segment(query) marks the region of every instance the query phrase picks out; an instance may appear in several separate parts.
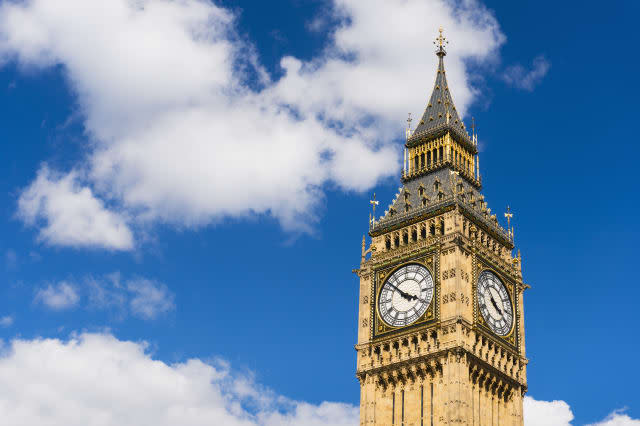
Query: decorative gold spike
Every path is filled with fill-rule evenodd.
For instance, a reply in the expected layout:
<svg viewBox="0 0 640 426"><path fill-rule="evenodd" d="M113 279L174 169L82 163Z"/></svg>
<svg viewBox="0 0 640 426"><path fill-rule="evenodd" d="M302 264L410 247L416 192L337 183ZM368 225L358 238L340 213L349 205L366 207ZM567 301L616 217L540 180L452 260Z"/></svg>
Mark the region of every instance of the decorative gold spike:
<svg viewBox="0 0 640 426"><path fill-rule="evenodd" d="M513 231L510 225L510 221L513 217L513 214L510 209L510 206L507 206L507 210L506 213L504 213L505 218L507 218L508 224L508 230L509 238L510 236L513 240Z"/></svg>
<svg viewBox="0 0 640 426"><path fill-rule="evenodd" d="M376 195L374 192L373 200L370 200L370 204L372 205L373 213L373 218L375 221L375 210L377 205L379 205L379 201L376 200Z"/></svg>

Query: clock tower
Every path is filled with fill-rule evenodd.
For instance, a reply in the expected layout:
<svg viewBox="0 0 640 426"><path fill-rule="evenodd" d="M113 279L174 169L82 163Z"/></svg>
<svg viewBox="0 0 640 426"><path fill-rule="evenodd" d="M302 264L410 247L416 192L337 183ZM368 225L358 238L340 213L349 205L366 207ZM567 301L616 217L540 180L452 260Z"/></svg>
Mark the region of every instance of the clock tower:
<svg viewBox="0 0 640 426"><path fill-rule="evenodd" d="M441 34L436 41L438 61L434 88L423 115L414 131L408 130L401 187L389 207L380 218L375 213L370 222L370 247L363 238L360 268L355 271L360 279L357 355L357 376L361 385L360 425L436 426L453 424L523 426L523 397L527 389L523 307L523 292L528 287L522 280L520 255L514 256L513 230L501 226L482 195L476 134L469 135L455 107L448 86L444 64L446 39ZM508 210L505 216L509 222L512 216Z"/></svg>

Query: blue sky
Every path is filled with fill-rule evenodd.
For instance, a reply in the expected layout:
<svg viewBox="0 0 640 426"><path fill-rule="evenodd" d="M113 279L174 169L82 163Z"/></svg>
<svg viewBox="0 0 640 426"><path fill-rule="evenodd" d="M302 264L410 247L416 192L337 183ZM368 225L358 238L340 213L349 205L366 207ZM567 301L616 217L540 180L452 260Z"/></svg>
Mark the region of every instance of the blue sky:
<svg viewBox="0 0 640 426"><path fill-rule="evenodd" d="M0 400L11 401L11 394L27 395L28 373L20 379L21 365L52 364L43 377L57 377L55 347L69 355L69 365L100 366L93 354L111 351L124 364L151 366L151 358L162 362L170 382L175 374L197 387L197 377L212 375L221 424L286 424L329 424L352 421L359 396L353 347L356 337L357 266L373 191L385 206L396 193L405 114L421 114L436 75L432 41L442 24L450 43L446 64L455 104L478 124L483 193L499 218L508 204L513 208L517 247L522 251L524 280L533 287L525 294L529 395L543 407L558 418L530 424L568 424L568 406L575 417L572 424L638 424L640 406L635 385L640 376L633 364L640 353L635 310L640 295L634 250L640 229L633 212L638 208L635 161L640 152L632 134L638 96L635 19L639 7L633 2L602 3L502 2L375 1L365 7L356 1L289 0L220 2L147 0L139 3L60 0L54 8L45 1L0 2L0 256L0 334L6 350L0 366L0 377L16 377L15 385L0 386ZM178 367L189 360L202 360L197 374L186 373ZM146 352L138 353L124 342L139 342L147 342ZM26 408L35 420L41 406ZM241 415L231 406L240 402Z"/></svg>

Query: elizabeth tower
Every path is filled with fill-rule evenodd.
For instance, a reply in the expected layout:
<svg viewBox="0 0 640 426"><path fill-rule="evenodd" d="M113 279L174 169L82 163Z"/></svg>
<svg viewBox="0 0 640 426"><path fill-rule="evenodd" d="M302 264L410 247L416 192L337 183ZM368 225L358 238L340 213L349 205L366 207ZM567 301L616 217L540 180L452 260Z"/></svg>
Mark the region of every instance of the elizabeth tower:
<svg viewBox="0 0 640 426"><path fill-rule="evenodd" d="M441 32L436 42L438 61L434 88L424 113L415 130L408 128L401 188L383 216L376 218L374 197L374 215L370 222L371 246L367 249L363 240L361 266L356 272L360 279L357 357L357 376L361 385L360 425L438 426L454 424L477 425L523 425L523 397L527 389L523 307L523 292L528 286L523 283L520 254L514 257L513 231L501 226L482 195L476 135L469 135L455 107L448 86L444 64L446 42ZM510 222L511 213L504 214Z"/></svg>

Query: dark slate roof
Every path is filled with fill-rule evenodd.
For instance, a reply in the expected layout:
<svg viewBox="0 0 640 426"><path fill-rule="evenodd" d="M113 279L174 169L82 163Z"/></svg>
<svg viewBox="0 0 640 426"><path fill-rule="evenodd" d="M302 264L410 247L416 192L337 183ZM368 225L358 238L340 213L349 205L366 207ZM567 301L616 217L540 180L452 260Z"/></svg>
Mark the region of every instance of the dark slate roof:
<svg viewBox="0 0 640 426"><path fill-rule="evenodd" d="M445 51L441 50L438 53L439 60L434 87L429 102L417 127L409 139L407 145L411 146L426 137L437 137L449 131L462 142L467 144L471 151L475 153L475 148L467 132L454 104L450 93L445 71L443 59L445 55Z"/></svg>
<svg viewBox="0 0 640 426"><path fill-rule="evenodd" d="M478 190L463 179L458 179L458 183L462 185L462 189L454 202L453 196L451 174L452 168L446 167L405 183L398 191L394 199L388 207L386 207L382 217L377 217L370 228L370 235L379 235L397 226L403 226L415 219L428 215L432 212L436 212L443 207L456 203L476 219L476 224L482 224L504 243L509 245L509 238L507 233L503 228L488 217L485 210L480 206L480 200L484 201L484 197ZM438 194L442 193L442 200ZM423 205L423 198L426 201Z"/></svg>

